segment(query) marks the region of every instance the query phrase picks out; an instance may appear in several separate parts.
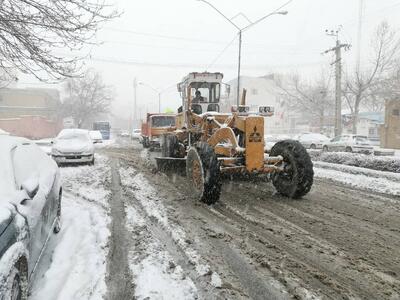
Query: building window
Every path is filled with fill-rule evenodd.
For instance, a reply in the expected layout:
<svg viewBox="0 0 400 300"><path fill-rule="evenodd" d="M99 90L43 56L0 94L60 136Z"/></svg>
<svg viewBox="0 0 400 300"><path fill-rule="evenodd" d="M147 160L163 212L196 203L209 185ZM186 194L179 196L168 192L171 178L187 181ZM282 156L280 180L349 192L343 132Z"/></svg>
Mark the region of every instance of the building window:
<svg viewBox="0 0 400 300"><path fill-rule="evenodd" d="M376 128L369 128L369 136L373 136L377 135L377 131Z"/></svg>
<svg viewBox="0 0 400 300"><path fill-rule="evenodd" d="M400 116L400 112L399 109L393 109L393 113L392 111L393 116Z"/></svg>
<svg viewBox="0 0 400 300"><path fill-rule="evenodd" d="M252 89L251 91L252 95L257 95L258 94L258 90L256 89Z"/></svg>

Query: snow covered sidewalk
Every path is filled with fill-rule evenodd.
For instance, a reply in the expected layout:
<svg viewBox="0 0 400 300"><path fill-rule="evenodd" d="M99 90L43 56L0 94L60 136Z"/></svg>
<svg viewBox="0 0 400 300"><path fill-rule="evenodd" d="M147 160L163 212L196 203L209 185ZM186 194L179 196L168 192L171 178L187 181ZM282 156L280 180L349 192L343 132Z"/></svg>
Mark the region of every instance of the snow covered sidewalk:
<svg viewBox="0 0 400 300"><path fill-rule="evenodd" d="M102 299L106 292L106 261L108 250L109 231L108 226L110 220L107 211L107 198L110 194L103 186L108 177L108 161L103 157L96 157L97 161L94 167L86 166L61 168L64 185L62 208L62 230L50 240L45 252L38 271L36 280L33 285L30 300L55 299L61 300L80 299Z"/></svg>
<svg viewBox="0 0 400 300"><path fill-rule="evenodd" d="M315 177L327 179L347 185L374 192L382 193L396 196L400 196L400 174L396 173L379 171L363 168L343 165L318 162L314 162L314 173Z"/></svg>

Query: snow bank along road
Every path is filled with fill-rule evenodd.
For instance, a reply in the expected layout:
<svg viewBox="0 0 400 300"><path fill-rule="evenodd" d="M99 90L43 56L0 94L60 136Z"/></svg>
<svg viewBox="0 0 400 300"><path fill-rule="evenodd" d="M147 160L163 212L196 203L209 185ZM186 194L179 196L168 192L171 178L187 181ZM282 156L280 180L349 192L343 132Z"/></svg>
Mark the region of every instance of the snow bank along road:
<svg viewBox="0 0 400 300"><path fill-rule="evenodd" d="M312 192L301 200L291 200L274 194L274 187L263 179L252 181L242 179L233 181L225 180L220 201L211 207L192 200L184 176L156 172L151 158L154 154L142 149L140 145L126 141L122 146L115 145L104 148L95 166L63 169L67 193L64 206L64 227L58 240L52 242L48 255L50 267L35 284L32 299L171 299L400 299L400 211L399 184L394 177L386 176L384 186L373 188L376 177L356 174L339 169L316 167L317 176Z"/></svg>

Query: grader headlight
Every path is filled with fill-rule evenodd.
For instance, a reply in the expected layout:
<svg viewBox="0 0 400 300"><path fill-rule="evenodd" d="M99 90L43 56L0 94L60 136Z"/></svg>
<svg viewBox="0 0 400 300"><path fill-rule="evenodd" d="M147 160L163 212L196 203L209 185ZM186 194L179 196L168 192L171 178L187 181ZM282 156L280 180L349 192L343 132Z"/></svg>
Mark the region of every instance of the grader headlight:
<svg viewBox="0 0 400 300"><path fill-rule="evenodd" d="M274 107L270 106L259 106L258 110L258 114L262 116L272 116L274 113Z"/></svg>
<svg viewBox="0 0 400 300"><path fill-rule="evenodd" d="M231 112L233 113L238 112L239 115L248 115L250 111L250 106L246 105L242 105L236 106L238 105L233 105L231 108Z"/></svg>

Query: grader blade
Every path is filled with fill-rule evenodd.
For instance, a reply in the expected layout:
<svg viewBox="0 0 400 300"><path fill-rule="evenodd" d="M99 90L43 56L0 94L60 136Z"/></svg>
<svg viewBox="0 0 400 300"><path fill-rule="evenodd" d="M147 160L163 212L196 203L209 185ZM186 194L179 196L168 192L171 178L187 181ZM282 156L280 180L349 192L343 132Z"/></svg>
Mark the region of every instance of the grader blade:
<svg viewBox="0 0 400 300"><path fill-rule="evenodd" d="M185 173L186 163L186 159L184 158L161 157L155 157L156 161L157 167L158 170L164 172L175 172L183 174Z"/></svg>

